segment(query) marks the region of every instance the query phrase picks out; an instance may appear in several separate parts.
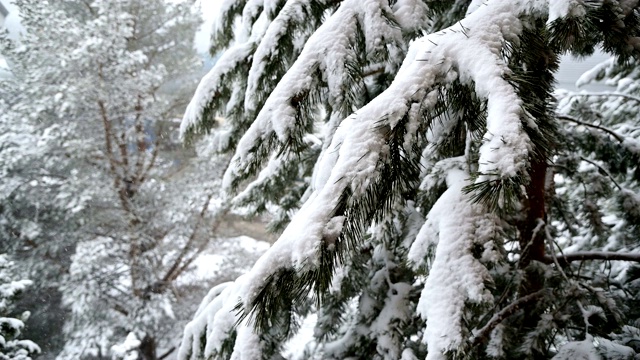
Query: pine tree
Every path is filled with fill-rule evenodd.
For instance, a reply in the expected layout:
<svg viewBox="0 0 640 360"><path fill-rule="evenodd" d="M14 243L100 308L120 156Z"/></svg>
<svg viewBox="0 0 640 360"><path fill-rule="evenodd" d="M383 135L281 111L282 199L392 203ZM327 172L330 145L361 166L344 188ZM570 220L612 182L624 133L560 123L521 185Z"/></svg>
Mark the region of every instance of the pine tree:
<svg viewBox="0 0 640 360"><path fill-rule="evenodd" d="M222 183L238 206L252 206L256 212L275 209L274 230L283 229L279 239L248 273L231 283L213 288L185 331L179 359L222 358L246 359L277 358L305 316L317 315L314 337L305 356L310 358L415 359L532 359L588 357L633 358L638 340L637 280L639 208L637 66L640 47L640 7L634 1L444 1L379 0L291 1L225 1L212 36L212 52L224 51L217 65L203 78L185 114L181 130L187 140L207 131L218 139L221 150L234 153ZM560 54L589 55L599 46L615 58L601 71L619 86L615 94L568 94L557 109L553 80Z"/></svg>
<svg viewBox="0 0 640 360"><path fill-rule="evenodd" d="M215 197L221 179L214 174L224 164L226 157L194 158L194 152L206 153L207 141L185 150L170 133L196 85L194 75L201 63L193 48L193 37L200 20L190 3L170 4L162 0L146 1L128 0L60 1L16 0L24 30L18 39L0 35L0 49L10 66L12 77L0 79L0 135L3 139L0 152L0 250L11 252L24 273L30 273L39 297L33 297L37 310L47 309L39 300L49 293L65 306L66 312L59 309L64 325L41 320L41 327L33 326L26 329L46 335L47 347L63 338L63 348L49 347L46 355L64 359L111 358L112 346L123 342L131 333L141 341L137 350L142 359L154 359L172 351L179 336L170 332L174 326L181 326L196 304L187 293L206 294L206 288L235 274L237 265L231 260L220 266L226 273L213 274L205 279L187 277L199 255L215 243L221 253L236 251L229 244L217 242L218 215L226 213L225 204ZM239 252L235 255L251 261L253 254Z"/></svg>
<svg viewBox="0 0 640 360"><path fill-rule="evenodd" d="M18 318L11 316L15 311L13 304L15 300L26 288L33 283L29 280L15 280L15 264L10 260L6 254L0 254L0 360L30 360L32 356L37 355L40 351L40 347L30 340L20 339L21 332L24 327L24 322L28 319L29 315L28 311L23 312Z"/></svg>
<svg viewBox="0 0 640 360"><path fill-rule="evenodd" d="M573 252L567 256L576 259L591 259L608 260L614 258L637 261L638 227L640 220L638 216L640 168L637 125L639 121L637 107L640 103L638 97L638 58L620 64L613 56L586 73L578 80L577 85L581 86L601 79L616 90L599 93L583 91L578 93L564 92L559 93L558 119L564 122L563 133L567 148L559 154L554 164L555 174L559 175L555 183L557 197L553 200L552 211L557 212L556 238L563 248L570 248ZM640 335L638 305L638 267L616 262L589 262L578 270L578 275L593 277L597 284L613 284L607 299L589 289L598 298L599 306L591 307L579 305L580 315L586 319L586 339L573 348L571 344L567 345L568 350L563 347L558 359L572 358L579 354L586 354L585 345L593 340L592 335L600 336L597 340L600 344L599 349L593 349L593 344L587 348L605 358L633 358L635 352L640 351L637 340ZM615 330L616 321L623 326L614 334L607 333ZM607 249L609 253L599 253L593 249ZM625 344L627 348L619 347L617 343ZM562 353L572 349L574 353ZM628 319L622 321L616 317Z"/></svg>

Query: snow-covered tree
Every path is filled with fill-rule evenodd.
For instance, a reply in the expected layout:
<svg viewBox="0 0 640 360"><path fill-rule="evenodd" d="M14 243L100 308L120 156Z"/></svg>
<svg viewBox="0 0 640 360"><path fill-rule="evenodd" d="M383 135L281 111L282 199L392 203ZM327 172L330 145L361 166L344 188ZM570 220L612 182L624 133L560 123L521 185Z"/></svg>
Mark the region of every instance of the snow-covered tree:
<svg viewBox="0 0 640 360"><path fill-rule="evenodd" d="M13 304L15 300L26 288L33 283L29 280L15 280L15 266L6 254L0 254L0 360L30 360L32 355L37 355L40 351L40 347L30 340L20 339L21 332L24 327L24 321L28 320L29 315L28 311L22 313L18 318L11 316L15 311Z"/></svg>
<svg viewBox="0 0 640 360"><path fill-rule="evenodd" d="M74 234L78 229L80 212L86 199L86 186L76 188L70 179L77 178L79 174L70 164L72 151L61 151L65 130L48 122L35 120L24 115L25 109L14 112L14 107L26 103L29 97L25 91L30 87L13 77L3 77L0 81L0 238L0 253L9 253L16 263L19 273L28 278L34 279L33 291L38 297L26 296L18 299L18 306L31 309L32 316L25 331L31 339L42 345L43 354L47 354L51 347L59 347L61 342L60 332L48 331L48 327L61 328L64 314L56 307L61 297L57 289L61 275L68 266L69 257L73 250L73 245L77 238ZM0 34L0 46L7 57L12 57L14 50L19 50L6 34ZM34 107L42 108L36 96L29 100ZM45 325L42 337L35 330ZM67 196L73 192L79 196ZM49 301L43 302L46 297Z"/></svg>
<svg viewBox="0 0 640 360"><path fill-rule="evenodd" d="M142 359L153 359L171 351L180 335L171 330L184 319L192 298L184 295L212 283L195 283L184 277L202 252L215 243L220 214L226 213L227 205L216 195L220 180L215 174L229 161L227 156L194 157L194 148L183 149L174 135L175 118L181 116L196 83L194 75L201 65L194 51L193 37L200 20L192 2L171 3L163 0L119 0L65 1L16 0L24 30L16 40L2 35L0 48L11 69L12 77L2 80L0 122L3 140L0 156L2 229L8 240L0 245L20 257L28 266L37 287L54 287L62 291L62 302L69 311L64 327L65 345L59 359L110 358L113 345L123 343L130 333L140 342L137 351ZM222 267L226 272L218 276L225 280L234 279L233 262ZM206 155L207 141L196 149ZM241 253L249 262L252 254Z"/></svg>
<svg viewBox="0 0 640 360"><path fill-rule="evenodd" d="M590 259L609 260L614 253L613 259L638 261L637 252L639 234L640 176L640 138L638 108L640 104L639 91L638 61L637 57L625 63L619 63L612 57L584 74L577 82L578 87L600 79L613 88L610 92L559 92L558 118L563 122L562 134L567 143L554 161L555 187L555 198L551 207L557 213L555 226L556 240L565 251L572 251L567 256L575 259ZM595 278L598 282L615 283L609 296L609 303L602 303L597 307L579 307L589 334L584 341L567 344L556 358L561 359L570 359L582 354L597 353L605 358L633 358L635 352L620 346L606 338L613 329L611 319L606 316L623 316L630 320L614 338L619 343L630 346L636 351L640 351L640 314L637 310L639 267L621 263L590 262L583 265L578 274ZM591 334L601 336L594 342L599 343L599 349L593 346L594 340ZM612 253L604 253L593 250L605 250ZM571 349L576 353L565 353Z"/></svg>
<svg viewBox="0 0 640 360"><path fill-rule="evenodd" d="M276 213L274 229L284 229L274 246L239 280L213 288L184 332L179 359L221 358L248 359L277 358L302 321L317 318L313 335L303 355L307 358L461 359L498 358L506 359L587 358L633 358L638 340L638 267L629 265L640 262L637 228L639 222L637 65L640 52L640 4L636 1L526 0L450 1L414 0L274 1L225 1L212 35L212 52L224 51L218 63L201 81L183 119L181 130L187 140L202 132L212 133L220 142L220 150L234 153L222 182L235 204ZM604 71L620 88L613 94L564 94L558 109L554 95L554 78L560 53L587 56L599 46L615 58Z"/></svg>

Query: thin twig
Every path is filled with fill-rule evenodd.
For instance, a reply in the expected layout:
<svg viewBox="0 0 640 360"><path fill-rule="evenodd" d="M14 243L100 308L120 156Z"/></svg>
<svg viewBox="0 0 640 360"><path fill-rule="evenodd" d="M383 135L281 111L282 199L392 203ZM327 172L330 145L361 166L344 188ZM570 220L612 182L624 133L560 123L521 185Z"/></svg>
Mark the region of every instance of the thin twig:
<svg viewBox="0 0 640 360"><path fill-rule="evenodd" d="M520 298L511 303L493 316L481 329L474 331L475 334L472 340L473 347L479 345L486 340L493 329L497 326L505 319L513 314L522 307L521 306L533 301L543 296L551 290L548 289L543 289Z"/></svg>
<svg viewBox="0 0 640 360"><path fill-rule="evenodd" d="M577 93L568 95L568 97L593 97L597 96L608 97L620 97L640 103L640 97L633 96L628 94L618 93L600 92L602 93Z"/></svg>
<svg viewBox="0 0 640 360"><path fill-rule="evenodd" d="M570 262L579 261L595 260L616 261L623 261L640 262L640 253L621 253L617 252L595 251L587 251L583 252L577 252L569 254L564 254L556 255L557 260L567 266ZM553 257L546 255L540 260L546 264L550 264L554 262Z"/></svg>
<svg viewBox="0 0 640 360"><path fill-rule="evenodd" d="M568 282L570 282L569 278L568 277L561 266L558 260L558 258L555 251L554 250L554 245L553 238L550 233L548 229L549 228L545 228L545 236L549 247L549 251L552 253L551 257L558 270L562 275L564 279Z"/></svg>
<svg viewBox="0 0 640 360"><path fill-rule="evenodd" d="M180 272L180 266L184 258L187 254L192 248L193 243L196 239L196 236L200 227L201 223L204 218L210 203L213 196L213 193L208 194L204 203L196 218L196 222L188 239L186 243L181 250L179 254L174 261L172 265L162 279L162 283L167 283L174 280L178 276Z"/></svg>
<svg viewBox="0 0 640 360"><path fill-rule="evenodd" d="M624 138L620 135L613 131L607 128L597 125L585 122L582 121L574 117L568 115L562 114L555 114L558 119L569 121L580 125L597 129L605 132L613 136L617 140L621 143L624 143Z"/></svg>
<svg viewBox="0 0 640 360"><path fill-rule="evenodd" d="M166 358L176 350L176 347L174 346L169 349L163 354L158 357L157 360L162 360Z"/></svg>
<svg viewBox="0 0 640 360"><path fill-rule="evenodd" d="M609 177L610 179L618 189L618 190L622 191L622 190L621 186L620 186L609 172L605 169L596 163L590 160L583 157L581 157L582 160L591 164L595 166L603 173Z"/></svg>
<svg viewBox="0 0 640 360"><path fill-rule="evenodd" d="M381 73L383 73L385 69L385 66L381 66L383 65L376 67L372 67L368 69L364 69L366 70L361 74L362 78L363 78Z"/></svg>

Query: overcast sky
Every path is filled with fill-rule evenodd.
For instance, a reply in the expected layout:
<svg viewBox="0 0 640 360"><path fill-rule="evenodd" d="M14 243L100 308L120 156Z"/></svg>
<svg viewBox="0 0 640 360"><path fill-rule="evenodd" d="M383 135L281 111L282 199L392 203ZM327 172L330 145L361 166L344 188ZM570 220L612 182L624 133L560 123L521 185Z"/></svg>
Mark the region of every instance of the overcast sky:
<svg viewBox="0 0 640 360"><path fill-rule="evenodd" d="M213 21L215 19L220 7L222 0L199 0L197 5L201 7L200 8L203 15L204 22L200 29L196 34L195 39L196 48L199 53L208 53L210 35L212 27Z"/></svg>
<svg viewBox="0 0 640 360"><path fill-rule="evenodd" d="M12 1L0 0L8 12L8 16L5 20L4 26L9 30L10 34L14 35L18 32L21 27L19 23L18 14L15 5L13 5Z"/></svg>

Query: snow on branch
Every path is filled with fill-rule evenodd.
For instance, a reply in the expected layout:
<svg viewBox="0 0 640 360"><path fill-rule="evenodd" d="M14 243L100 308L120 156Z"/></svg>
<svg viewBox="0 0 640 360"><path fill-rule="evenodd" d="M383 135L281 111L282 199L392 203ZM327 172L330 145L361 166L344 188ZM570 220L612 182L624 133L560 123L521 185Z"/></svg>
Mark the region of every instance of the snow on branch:
<svg viewBox="0 0 640 360"><path fill-rule="evenodd" d="M576 87L581 87L592 83L604 77L607 72L609 72L615 63L615 58L612 57L596 65L596 66L582 74L575 83Z"/></svg>
<svg viewBox="0 0 640 360"><path fill-rule="evenodd" d="M559 119L569 121L583 126L597 129L607 133L614 137L615 139L621 143L624 143L624 138L620 135L615 132L614 131L602 126L585 122L582 121L572 116L563 114L558 114L555 116Z"/></svg>
<svg viewBox="0 0 640 360"><path fill-rule="evenodd" d="M636 102L636 103L640 104L640 97L629 94L612 92L587 92L585 93L574 93L567 96L570 97L605 97L603 98L612 97L619 97L627 100Z"/></svg>
<svg viewBox="0 0 640 360"><path fill-rule="evenodd" d="M285 3L283 8L269 25L253 56L252 66L248 76L248 83L245 98L245 111L252 113L259 109L262 104L262 99L270 94L273 89L274 77L278 79L287 71L287 64L283 59L290 55L291 51L286 49L295 47L293 33L300 33L300 37L304 35L306 28L315 27L314 22L318 21L328 6L335 2L330 0L325 1L307 0L292 0ZM295 42L302 42L306 39L295 38Z"/></svg>
<svg viewBox="0 0 640 360"><path fill-rule="evenodd" d="M221 4L219 13L212 30L211 43L211 52L213 53L224 49L230 44L233 39L233 28L236 18L242 15L243 10L248 1L249 0L226 0Z"/></svg>
<svg viewBox="0 0 640 360"><path fill-rule="evenodd" d="M237 72L237 68L248 61L251 57L255 48L255 43L251 42L246 42L235 46L231 49L227 50L205 77L200 82L192 99L186 109L180 128L180 134L182 138L186 137L190 133L194 132L198 129L206 129L207 127L205 114L213 108L214 104L228 99L230 94L223 94L223 92L229 92L227 81Z"/></svg>
<svg viewBox="0 0 640 360"><path fill-rule="evenodd" d="M468 175L452 166L447 175L448 188L431 209L424 224L410 250L409 258L417 267L421 266L426 258L433 258L427 279L416 310L427 322L423 340L428 346L428 359L441 359L444 353L463 345L465 332L470 331L464 327L464 309L468 303L481 304L491 304L494 299L485 285L491 277L484 263L498 260L498 255L493 246L493 240L499 232L498 220L496 216L487 212L480 204L470 204L469 195L462 192L462 188L467 184ZM474 255L474 249L483 249L480 258Z"/></svg>
<svg viewBox="0 0 640 360"><path fill-rule="evenodd" d="M240 298L245 314L263 308L263 299L275 297L264 293L274 276L286 270L308 276L307 292L314 288L314 275L321 265L320 249L332 249L345 229L368 225L354 220L357 214L368 214L380 204L360 200L370 198L392 150L390 138L396 128L423 119L422 115L432 110L437 102L433 90L456 81L474 86L477 97L487 101L487 127L480 153L478 182L516 177L526 172L532 146L524 126L536 130L536 125L526 112L514 86L505 77L510 73L502 54L506 43L516 42L524 27L523 15L545 16L547 1L490 1L453 26L415 41L391 85L376 98L342 121L319 160L313 174L313 192L274 245L260 258L249 273L231 286L235 295L230 301ZM304 97L309 97L319 84L327 83L330 101L344 104L345 84L359 84L345 81L345 64L353 60L347 50L356 29L353 19L361 14L359 8L368 5L365 10L380 9L379 2L346 0L334 14L312 35L300 56L276 87L250 128L240 142L232 164L225 175L225 186L229 187L255 162L275 149L265 151L264 144L273 144L275 140L286 145L303 137L308 119L302 119L298 113ZM496 229L486 223L492 221L479 204L469 204L469 196L461 193L464 181L452 181L447 189L450 209L446 214L459 213L470 215L461 223L451 224L440 218L439 226L448 226L441 233L432 270L420 303L421 312L431 324L438 322L439 326L428 326L427 335L430 358L437 358L460 342L461 310L465 302L483 303L492 301L484 286L486 268L470 254L469 247L480 239L490 239L491 233L474 234L479 229ZM460 269L471 270L461 275L460 286L449 303L438 291L454 291L447 261L461 261ZM379 16L364 32L393 31L381 25ZM417 141L409 136L403 144L404 149L411 149ZM246 343L236 343L235 349L240 352ZM434 304L441 304L445 310L439 314ZM475 229L473 220L484 224ZM271 314L279 314L278 309L268 309ZM460 234L457 239L444 233ZM491 249L484 248L490 258Z"/></svg>
<svg viewBox="0 0 640 360"><path fill-rule="evenodd" d="M231 187L235 180L247 176L247 169L254 169L251 163L265 160L252 155L261 152L271 144L278 146L280 151L295 149L295 144L299 144L304 133L299 130L309 126L313 120L308 112L315 103L321 99L321 89L327 88L327 100L339 116L343 117L362 105L358 99L365 86L361 75L357 70L363 61L383 61L391 59L390 63L399 63L399 59L402 54L401 45L403 41L401 31L388 20L392 13L386 1L376 0L348 0L343 2L338 9L309 39L299 57L282 78L268 98L251 126L239 142L232 164L225 175L224 187ZM255 106L252 94L257 91L264 64L254 63L250 75L245 107L250 111ZM274 33L262 41L259 48L261 56L267 56L266 51L278 46L275 42L279 22L273 22L266 34ZM370 58L362 59L360 53L367 53ZM364 43L360 44L360 37L364 38ZM275 138L278 142L270 141Z"/></svg>
<svg viewBox="0 0 640 360"><path fill-rule="evenodd" d="M321 180L314 183L315 190L271 249L261 257L247 276L241 296L245 310L254 308L259 294L272 274L284 269L313 269L319 266L318 250L326 238L336 239L341 232L345 219L334 214L342 194L349 191L354 199L365 195L369 185L378 175L379 167L388 156L388 132L380 129L393 129L418 105L425 110L434 107L435 99L426 98L430 89L459 79L464 83L474 83L478 96L488 100L488 127L480 157L480 171L483 179L490 176L505 177L513 176L526 167L531 142L522 128L527 119L515 90L504 77L509 71L501 56L503 44L508 41L515 41L523 26L520 15L530 10L530 1L491 2L472 13L462 22L442 31L425 37L414 42L404 63L390 87L377 98L343 121L336 133L330 147L338 155L320 158L314 177ZM304 90L308 73L302 66L319 66L318 59L303 54L281 81L247 134L240 143L236 157L236 166L227 172L226 180L242 170L238 168L266 134L274 133L285 142L289 130L296 125L295 109L291 104L291 95ZM351 2L346 1L332 18L318 31L333 30L334 22L342 16L354 15ZM313 53L316 42L321 41L312 37L303 52ZM331 41L340 41L340 34L335 34ZM328 175L318 174L320 170Z"/></svg>
<svg viewBox="0 0 640 360"><path fill-rule="evenodd" d="M416 88L429 89L438 83L454 81L459 73L461 81L467 83L474 82L479 97L488 99L488 127L480 157L479 182L494 177L513 177L526 167L531 144L528 137L522 128L522 119L530 126L534 126L522 109L520 100L514 88L503 78L509 71L500 54L506 41L515 41L523 26L518 16L530 9L527 0L506 3L493 2L477 10L461 22L449 28L416 41L412 47L414 52L408 56L394 83L396 88L408 90L403 95L391 87L374 102L380 105L387 101L399 104L398 108L405 107L407 101L414 97ZM261 153L260 148L273 142L271 138L276 136L280 144L290 144L295 130L303 126L299 111L301 98L309 97L320 79L313 77L317 70L324 72L329 90L330 102L343 103L345 79L349 78L346 65L350 52L346 50L351 43L354 29L345 30L357 14L357 6L346 0L334 15L311 37L297 61L282 79L250 128L240 141L231 166L225 175L225 186L229 188L236 178L242 178L250 162L262 161L252 154ZM387 110L385 106L378 106L371 115L376 118L384 117Z"/></svg>
<svg viewBox="0 0 640 360"><path fill-rule="evenodd" d="M239 322L236 312L237 290L233 285L242 281L243 277L239 277L234 284L230 282L214 286L206 296L197 310L193 320L186 325L177 357L180 360L187 360L208 359L216 356L220 356L232 346L234 337L241 338L246 347L240 347L236 354L242 357L242 353L253 353L253 357L249 355L247 359L257 359L260 349L258 337L251 329L247 327L245 322Z"/></svg>

